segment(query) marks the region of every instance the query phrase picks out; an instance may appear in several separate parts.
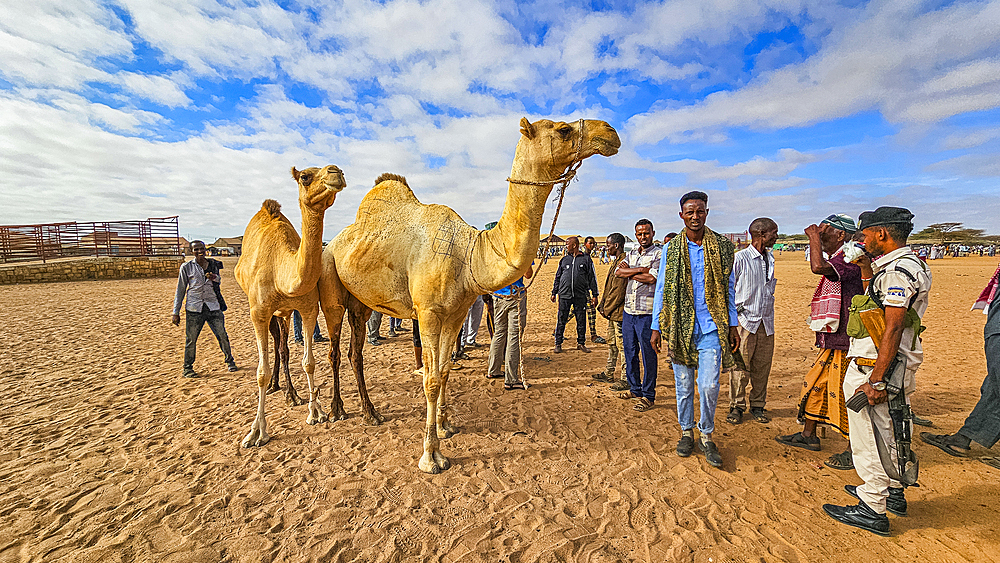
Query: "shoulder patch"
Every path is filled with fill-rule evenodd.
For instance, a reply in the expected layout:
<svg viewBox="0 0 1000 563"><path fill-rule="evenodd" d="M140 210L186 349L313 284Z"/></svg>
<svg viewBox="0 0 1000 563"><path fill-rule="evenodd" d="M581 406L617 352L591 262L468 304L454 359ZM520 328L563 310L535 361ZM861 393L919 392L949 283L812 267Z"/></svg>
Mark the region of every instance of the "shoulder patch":
<svg viewBox="0 0 1000 563"><path fill-rule="evenodd" d="M905 298L905 292L904 288L900 287L889 287L886 291L887 298L897 298L901 299Z"/></svg>

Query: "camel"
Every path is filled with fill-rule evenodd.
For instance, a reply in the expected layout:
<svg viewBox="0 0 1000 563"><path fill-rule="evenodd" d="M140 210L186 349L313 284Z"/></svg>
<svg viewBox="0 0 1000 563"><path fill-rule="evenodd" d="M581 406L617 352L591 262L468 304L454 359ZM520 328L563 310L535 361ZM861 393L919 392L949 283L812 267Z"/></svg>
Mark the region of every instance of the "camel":
<svg viewBox="0 0 1000 563"><path fill-rule="evenodd" d="M423 382L427 407L423 453L417 467L428 474L449 469L451 463L439 450L439 438L449 438L458 431L448 420L447 382L451 367L449 356L467 312L477 296L504 288L522 276L535 258L545 204L554 184L570 179L581 161L596 154L613 156L621 145L616 131L606 122L588 119L572 123L543 120L533 123L521 118L521 135L515 152L504 211L497 225L489 231L479 231L464 222L452 209L442 206L419 203L402 175L382 174L360 204L355 222L339 233L323 253L323 273L319 282L320 298L332 343L339 341L345 307L350 311L352 362L356 373L362 369L361 350L369 307L398 318L418 319L422 344ZM339 403L338 373L334 373L334 403ZM332 364L340 347L332 344L330 354ZM359 375L359 389L364 383Z"/></svg>
<svg viewBox="0 0 1000 563"><path fill-rule="evenodd" d="M259 392L257 414L246 437L242 441L242 447L261 446L269 442L264 406L268 386L271 381L268 344L269 328L278 316L285 327L283 332L287 337L287 319L293 310L299 310L305 326L312 327L318 317L318 281L321 275L323 244L322 239L324 214L346 184L342 171L333 164L323 168L291 169L292 176L298 184L299 202L302 218L302 238L297 234L293 225L280 211L280 203L267 199L247 225L243 240L243 252L235 268L235 278L248 297L259 357L257 380ZM313 385L314 360L312 350L312 330L305 336L302 366L306 373L309 392L307 423L311 425L329 420L318 403L318 389Z"/></svg>

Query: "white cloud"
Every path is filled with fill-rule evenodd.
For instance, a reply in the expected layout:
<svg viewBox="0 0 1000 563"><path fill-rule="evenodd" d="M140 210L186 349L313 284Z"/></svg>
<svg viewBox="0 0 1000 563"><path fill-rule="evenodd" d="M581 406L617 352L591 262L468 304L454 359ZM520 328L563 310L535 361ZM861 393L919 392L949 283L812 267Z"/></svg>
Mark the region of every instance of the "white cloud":
<svg viewBox="0 0 1000 563"><path fill-rule="evenodd" d="M763 74L741 89L713 93L697 104L643 113L630 119L627 130L637 143L655 143L665 139L677 142L707 139L728 128L775 129L804 126L875 109L891 121L934 121L970 111L1000 107L994 56L1000 44L1000 3L956 3L928 13L917 13L918 4L886 2L871 3L862 19L829 36L818 53L803 62Z"/></svg>

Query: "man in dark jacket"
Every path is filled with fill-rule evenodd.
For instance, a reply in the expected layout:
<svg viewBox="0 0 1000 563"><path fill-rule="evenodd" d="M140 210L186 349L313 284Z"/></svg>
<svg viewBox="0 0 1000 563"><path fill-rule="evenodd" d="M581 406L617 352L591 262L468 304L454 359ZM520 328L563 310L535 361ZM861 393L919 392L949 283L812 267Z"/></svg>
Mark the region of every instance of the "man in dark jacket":
<svg viewBox="0 0 1000 563"><path fill-rule="evenodd" d="M596 380L615 383L617 370L624 385L621 390L628 389L624 357L622 325L627 278L620 278L615 275L618 265L624 257L624 250L625 237L620 233L611 233L606 240L608 256L611 260L611 265L607 275L603 296L597 310L600 314L608 320L607 338L609 353L605 371L593 376Z"/></svg>
<svg viewBox="0 0 1000 563"><path fill-rule="evenodd" d="M555 353L561 353L565 327L569 317L570 308L572 307L577 326L578 349L589 354L590 350L585 346L586 338L586 306L589 301L596 305L598 293L595 269L591 258L579 250L579 239L574 236L567 239L567 254L561 260L557 271L551 296L554 303L559 296L558 318L555 336Z"/></svg>

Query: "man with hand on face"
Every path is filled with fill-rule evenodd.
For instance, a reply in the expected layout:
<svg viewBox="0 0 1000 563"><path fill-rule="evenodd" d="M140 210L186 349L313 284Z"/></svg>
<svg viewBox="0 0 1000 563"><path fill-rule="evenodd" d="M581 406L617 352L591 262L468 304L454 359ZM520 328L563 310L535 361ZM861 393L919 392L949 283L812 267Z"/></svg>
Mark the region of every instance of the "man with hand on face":
<svg viewBox="0 0 1000 563"><path fill-rule="evenodd" d="M180 309L186 298L185 312L186 320L183 376L190 378L199 377L193 368L196 355L196 343L202 329L207 321L218 341L230 372L238 370L233 357L230 344L224 323L225 302L219 289L222 262L206 257L206 246L201 240L191 242L191 249L195 259L184 264L180 269L171 322L177 327L180 322Z"/></svg>
<svg viewBox="0 0 1000 563"><path fill-rule="evenodd" d="M912 213L900 207L882 207L859 216L859 229L864 235L864 244L867 255L876 257L873 262L863 257L858 261L869 298L884 315L884 331L877 344L865 322L863 332L858 330L861 316L857 307L851 307L849 363L842 390L847 398L864 391L869 404L858 411L848 410L851 447L855 469L864 484L859 486L847 485L845 491L859 500L857 505L840 506L829 504L823 506L826 513L840 522L884 536L890 535L886 509L904 517L907 511L904 484L888 475L887 467L899 476L896 439L889 409L887 383L898 368L902 370L899 393L904 393L905 404L909 405L909 397L915 389L915 372L924 360L920 339L921 319L926 311L932 279L930 269L907 247L907 239L912 229ZM888 450L884 460L880 455L878 441ZM904 413L904 425L911 423ZM898 356L901 368L895 363Z"/></svg>
<svg viewBox="0 0 1000 563"><path fill-rule="evenodd" d="M586 307L588 302L596 304L598 293L595 268L590 257L580 250L578 238L574 236L567 239L567 253L560 261L555 277L551 298L552 302L556 302L557 294L559 298L558 315L555 337L555 353L561 353L565 327L572 307L577 327L577 349L587 353L591 352L586 346Z"/></svg>
<svg viewBox="0 0 1000 563"><path fill-rule="evenodd" d="M626 288L622 327L626 370L629 390L620 392L619 399L639 399L633 407L636 411L643 412L652 408L655 401L655 390L657 375L657 357L650 340L654 316L654 295L657 282L657 273L661 271L661 247L654 243L654 231L652 223L647 219L640 219L635 226L635 233L639 246L628 253L616 267L615 276L628 280ZM644 377L640 377L639 366L641 352Z"/></svg>
<svg viewBox="0 0 1000 563"><path fill-rule="evenodd" d="M734 244L727 238L715 233L706 227L708 195L698 190L682 195L680 217L686 226L668 246L657 279L654 315L658 324L651 337L652 346L658 354L661 349L661 332L665 333L675 377L677 409L682 435L675 450L680 457L688 457L694 450L694 387L696 369L700 403L700 418L697 425L701 435L698 445L711 466L722 467L722 458L713 440L714 418L720 387L721 370L734 368L735 362L733 353L740 345L739 325L735 302Z"/></svg>
<svg viewBox="0 0 1000 563"><path fill-rule="evenodd" d="M853 218L835 212L817 224L812 224L805 229L811 250L809 259L812 272L821 276L810 307L810 326L816 334L815 346L820 349L819 355L803 380L797 417L804 426L798 433L777 436L776 440L784 445L819 451L822 446L816 432L817 424L824 423L849 439L849 426L845 399L841 391L848 364L847 352L851 341L847 333L848 315L852 298L863 292L861 268L845 259L842 247L857 231ZM853 468L851 450L832 455L825 463L833 469L848 470Z"/></svg>

